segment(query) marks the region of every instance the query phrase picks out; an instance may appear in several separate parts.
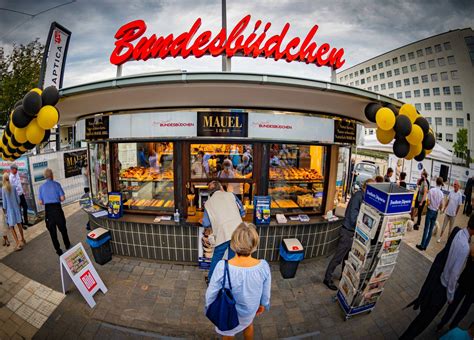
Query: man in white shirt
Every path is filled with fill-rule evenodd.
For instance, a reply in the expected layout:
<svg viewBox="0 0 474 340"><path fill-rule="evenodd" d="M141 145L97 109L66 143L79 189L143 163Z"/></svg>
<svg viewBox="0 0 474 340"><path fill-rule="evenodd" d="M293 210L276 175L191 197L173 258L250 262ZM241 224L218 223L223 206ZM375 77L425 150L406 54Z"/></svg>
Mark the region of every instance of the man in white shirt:
<svg viewBox="0 0 474 340"><path fill-rule="evenodd" d="M24 230L26 230L28 225L29 225L28 216L28 207L23 190L20 177L18 171L18 167L15 163L10 166L11 171L9 177L10 182L14 187L20 199L20 206L23 210L23 221L22 225Z"/></svg>
<svg viewBox="0 0 474 340"><path fill-rule="evenodd" d="M459 191L460 186L458 181L456 180L453 185L454 190L450 192L446 206L444 210L445 215L440 235L437 242L440 243L444 232L447 225L449 223L448 235L450 235L454 224L455 219L459 211L462 204L462 195Z"/></svg>
<svg viewBox="0 0 474 340"><path fill-rule="evenodd" d="M444 195L441 189L443 185L443 179L439 176L436 181L436 187L430 189L427 196L429 203L427 211L425 218L425 225L422 239L421 244L416 245L417 249L424 251L428 246L432 236L432 232L436 222L438 214L443 208L443 203Z"/></svg>

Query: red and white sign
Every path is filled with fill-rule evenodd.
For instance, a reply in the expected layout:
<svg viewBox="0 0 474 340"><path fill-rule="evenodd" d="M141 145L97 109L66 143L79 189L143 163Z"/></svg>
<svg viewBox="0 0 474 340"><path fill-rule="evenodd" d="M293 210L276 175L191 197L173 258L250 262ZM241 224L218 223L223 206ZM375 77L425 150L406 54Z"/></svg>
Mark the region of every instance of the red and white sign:
<svg viewBox="0 0 474 340"><path fill-rule="evenodd" d="M249 113L248 132L248 137L253 138L278 140L293 141L311 141L326 142L330 143L334 141L334 120L325 118L304 116L300 115L254 113Z"/></svg>
<svg viewBox="0 0 474 340"><path fill-rule="evenodd" d="M317 43L313 41L319 27L315 25L310 29L304 38L296 37L284 41L291 25L286 23L279 34L271 36L268 32L272 24L268 21L265 25L260 19L255 22L253 29L248 29L250 22L251 16L246 14L226 35L226 31L223 27L218 34L214 34L208 30L201 33L194 38L202 23L201 17L197 19L188 31L175 36L171 34L164 36L153 34L148 37L144 36L147 30L146 22L142 20L131 21L119 28L115 35L115 48L110 57L110 62L115 65L121 65L131 60L143 60L172 57L181 57L186 58L191 55L198 58L206 55L217 56L224 55L230 58L236 56L273 58L275 60L298 61L319 66L327 66L338 69L344 65L344 48L332 48L329 43ZM246 30L253 33L247 34L243 32Z"/></svg>
<svg viewBox="0 0 474 340"><path fill-rule="evenodd" d="M84 285L86 289L90 292L97 286L97 283L94 278L92 274L88 269L85 273L80 276L80 279Z"/></svg>
<svg viewBox="0 0 474 340"><path fill-rule="evenodd" d="M179 111L175 112L153 112L133 114L114 115L110 116L109 123L109 138L118 138L141 137L145 136L152 137L188 137L197 136L197 116L196 112L188 112Z"/></svg>

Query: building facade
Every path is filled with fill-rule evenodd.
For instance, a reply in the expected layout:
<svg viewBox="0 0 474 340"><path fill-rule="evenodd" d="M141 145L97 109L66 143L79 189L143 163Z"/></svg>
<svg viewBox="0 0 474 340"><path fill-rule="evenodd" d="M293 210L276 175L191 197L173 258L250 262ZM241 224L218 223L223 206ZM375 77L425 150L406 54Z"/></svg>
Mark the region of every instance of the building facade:
<svg viewBox="0 0 474 340"><path fill-rule="evenodd" d="M473 124L474 104L474 31L470 28L451 31L424 39L393 50L351 67L336 74L336 81L341 84L349 85L389 96L416 106L417 110L426 117L436 132L437 142L449 150L454 152L453 145L456 140L456 133L463 128L468 129L468 140L472 158L474 155L474 128ZM374 134L373 129L366 129L366 134Z"/></svg>

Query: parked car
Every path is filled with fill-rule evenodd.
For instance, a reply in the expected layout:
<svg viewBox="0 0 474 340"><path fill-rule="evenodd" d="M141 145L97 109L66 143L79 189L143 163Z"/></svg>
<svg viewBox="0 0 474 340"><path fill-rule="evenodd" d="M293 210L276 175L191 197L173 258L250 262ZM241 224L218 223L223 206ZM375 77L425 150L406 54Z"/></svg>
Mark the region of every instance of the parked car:
<svg viewBox="0 0 474 340"><path fill-rule="evenodd" d="M354 168L353 174L354 178L353 182L353 186L357 186L361 187L364 182L368 179L370 178L374 178L379 175L380 175L380 170L378 165L373 162L364 160L356 164Z"/></svg>

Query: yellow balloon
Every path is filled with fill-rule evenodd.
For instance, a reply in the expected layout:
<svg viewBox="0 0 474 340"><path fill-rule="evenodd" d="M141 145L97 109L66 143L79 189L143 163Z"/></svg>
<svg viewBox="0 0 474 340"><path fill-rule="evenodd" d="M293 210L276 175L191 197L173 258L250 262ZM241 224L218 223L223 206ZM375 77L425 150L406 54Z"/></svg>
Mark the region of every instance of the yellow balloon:
<svg viewBox="0 0 474 340"><path fill-rule="evenodd" d="M425 150L425 154L427 155L431 154L433 150L432 149L430 150Z"/></svg>
<svg viewBox="0 0 474 340"><path fill-rule="evenodd" d="M26 135L28 142L32 143L33 144L39 144L42 140L43 139L45 134L45 130L38 125L37 120L36 118L30 122L26 128Z"/></svg>
<svg viewBox="0 0 474 340"><path fill-rule="evenodd" d="M383 130L379 128L377 128L376 131L376 136L378 141L382 144L388 144L393 140L395 136L395 132L393 129L389 130Z"/></svg>
<svg viewBox="0 0 474 340"><path fill-rule="evenodd" d="M390 130L394 127L396 119L394 112L388 108L382 107L384 108L379 109L376 114L376 122L378 127L383 130Z"/></svg>
<svg viewBox="0 0 474 340"><path fill-rule="evenodd" d="M19 150L24 153L25 152L29 149L24 148L23 146L19 146L18 149Z"/></svg>
<svg viewBox="0 0 474 340"><path fill-rule="evenodd" d="M414 145L421 144L424 136L423 131L419 125L413 124L411 133L406 137L407 141L412 145Z"/></svg>
<svg viewBox="0 0 474 340"><path fill-rule="evenodd" d="M15 125L13 123L11 119L9 123L9 128L12 134L14 134L16 129Z"/></svg>
<svg viewBox="0 0 474 340"><path fill-rule="evenodd" d="M42 90L38 88L33 88L33 89L29 91L31 92L36 92L40 95L42 95Z"/></svg>
<svg viewBox="0 0 474 340"><path fill-rule="evenodd" d="M54 106L48 105L44 105L40 110L37 115L37 122L39 126L45 130L53 128L57 123L59 118L59 114L57 110Z"/></svg>
<svg viewBox="0 0 474 340"><path fill-rule="evenodd" d="M412 123L416 122L415 121L418 117L419 116L414 106L410 104L403 104L400 109L399 112L400 115L404 115L408 116Z"/></svg>
<svg viewBox="0 0 474 340"><path fill-rule="evenodd" d="M26 132L26 128L16 128L14 135L15 138L18 142L23 144L23 143L27 142Z"/></svg>

